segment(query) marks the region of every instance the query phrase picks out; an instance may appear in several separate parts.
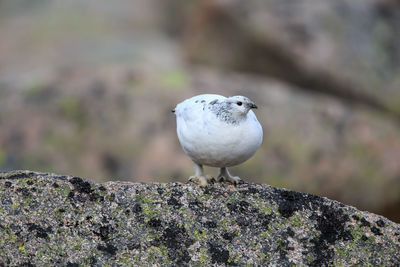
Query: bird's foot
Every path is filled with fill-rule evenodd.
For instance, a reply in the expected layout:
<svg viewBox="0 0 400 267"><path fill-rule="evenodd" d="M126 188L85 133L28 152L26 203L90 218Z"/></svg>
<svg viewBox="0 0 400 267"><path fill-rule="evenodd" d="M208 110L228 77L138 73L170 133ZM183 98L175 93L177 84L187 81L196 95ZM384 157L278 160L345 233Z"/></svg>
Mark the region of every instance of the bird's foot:
<svg viewBox="0 0 400 267"><path fill-rule="evenodd" d="M229 182L235 185L236 185L242 182L241 178L237 176L231 176L219 175L218 177L218 181L220 182L225 181Z"/></svg>
<svg viewBox="0 0 400 267"><path fill-rule="evenodd" d="M214 177L210 176L211 175L207 175L205 176L191 176L189 177L189 181L194 182L198 184L202 187L204 187L208 185L209 183L213 183L215 181Z"/></svg>

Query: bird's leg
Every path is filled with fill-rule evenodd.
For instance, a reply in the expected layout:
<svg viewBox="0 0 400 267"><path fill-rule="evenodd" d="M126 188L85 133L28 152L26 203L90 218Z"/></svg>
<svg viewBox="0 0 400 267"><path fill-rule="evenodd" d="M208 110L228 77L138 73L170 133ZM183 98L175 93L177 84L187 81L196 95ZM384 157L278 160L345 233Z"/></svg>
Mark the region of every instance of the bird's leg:
<svg viewBox="0 0 400 267"><path fill-rule="evenodd" d="M238 184L241 180L240 177L231 175L226 167L222 167L224 168L220 168L220 172L218 177L218 181L225 181L230 182L234 184Z"/></svg>
<svg viewBox="0 0 400 267"><path fill-rule="evenodd" d="M208 182L209 181L213 180L213 177L209 176L210 175L204 176L204 170L202 165L198 164L195 163L194 170L195 171L195 175L189 177L189 181L192 181L198 183L201 187L207 186Z"/></svg>

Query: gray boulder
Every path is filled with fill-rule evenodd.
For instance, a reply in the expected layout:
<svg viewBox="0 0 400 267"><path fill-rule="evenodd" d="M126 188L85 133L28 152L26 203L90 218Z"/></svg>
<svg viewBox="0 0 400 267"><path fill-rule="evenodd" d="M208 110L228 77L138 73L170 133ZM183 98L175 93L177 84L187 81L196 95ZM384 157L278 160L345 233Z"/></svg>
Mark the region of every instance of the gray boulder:
<svg viewBox="0 0 400 267"><path fill-rule="evenodd" d="M295 2L288 0L255 0L250 4L239 0L227 1L210 0L198 2L193 13L187 20L185 44L187 56L191 61L216 65L220 67L271 76L295 86L302 90L326 94L353 104L361 104L384 112L399 120L399 94L400 52L399 47L400 11L398 1L384 1L372 0L362 1L342 0L330 1L300 0Z"/></svg>
<svg viewBox="0 0 400 267"><path fill-rule="evenodd" d="M400 226L381 216L358 210L335 201L313 195L272 187L267 185L242 183L236 187L229 184L215 184L203 189L192 183L144 183L112 182L98 184L77 177L25 171L0 172L0 265L15 266L63 265L120 266L126 265L169 266L278 265L282 266L297 265L321 266L326 265L348 265L352 264L396 266L400 265Z"/></svg>

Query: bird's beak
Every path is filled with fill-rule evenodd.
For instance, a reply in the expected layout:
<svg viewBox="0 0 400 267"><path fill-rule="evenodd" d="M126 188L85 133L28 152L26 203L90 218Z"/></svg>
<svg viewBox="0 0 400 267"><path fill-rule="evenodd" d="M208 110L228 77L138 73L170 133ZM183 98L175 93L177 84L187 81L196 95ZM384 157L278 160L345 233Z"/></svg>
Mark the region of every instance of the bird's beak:
<svg viewBox="0 0 400 267"><path fill-rule="evenodd" d="M257 109L258 108L256 104L252 102L250 103L248 103L248 107L251 109Z"/></svg>

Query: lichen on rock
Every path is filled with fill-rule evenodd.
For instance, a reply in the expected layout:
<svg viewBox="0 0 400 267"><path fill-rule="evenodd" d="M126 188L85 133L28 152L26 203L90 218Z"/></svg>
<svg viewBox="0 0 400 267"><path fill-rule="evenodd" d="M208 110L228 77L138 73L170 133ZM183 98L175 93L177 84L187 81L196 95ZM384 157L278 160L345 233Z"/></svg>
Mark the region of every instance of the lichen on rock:
<svg viewBox="0 0 400 267"><path fill-rule="evenodd" d="M0 173L0 265L61 265L76 266L81 265L102 266L106 265L197 266L212 265L216 266L233 265L241 266L268 265L348 265L352 264L396 266L400 264L400 226L378 215L358 210L335 201L308 194L295 192L260 184L240 184L235 187L229 184L216 184L203 188L191 183L143 183L111 182L99 184L76 177L26 171Z"/></svg>

